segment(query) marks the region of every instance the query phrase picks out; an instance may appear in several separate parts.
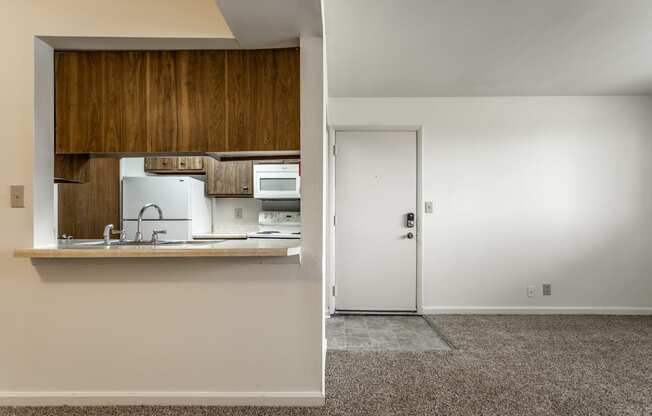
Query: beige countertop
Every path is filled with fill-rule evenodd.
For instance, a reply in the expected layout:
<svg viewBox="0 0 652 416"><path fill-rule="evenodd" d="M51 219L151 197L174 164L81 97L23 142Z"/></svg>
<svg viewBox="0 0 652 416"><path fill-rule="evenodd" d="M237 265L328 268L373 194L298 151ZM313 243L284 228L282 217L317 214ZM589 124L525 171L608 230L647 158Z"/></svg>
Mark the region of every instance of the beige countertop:
<svg viewBox="0 0 652 416"><path fill-rule="evenodd" d="M254 232L258 231L259 227L258 224L219 224L214 226L212 230L208 232L193 234L193 239L246 239L248 233Z"/></svg>
<svg viewBox="0 0 652 416"><path fill-rule="evenodd" d="M22 249L16 249L14 255L21 258L123 258L174 257L284 257L301 255L300 240L249 239L245 240L234 239L203 244L171 245L160 245L156 246L146 245L113 246L93 245L93 242L101 240L83 240L61 241L54 246ZM86 242L90 245L79 245Z"/></svg>
<svg viewBox="0 0 652 416"><path fill-rule="evenodd" d="M205 233L193 235L193 239L247 239L247 233L227 232L216 232L214 233Z"/></svg>

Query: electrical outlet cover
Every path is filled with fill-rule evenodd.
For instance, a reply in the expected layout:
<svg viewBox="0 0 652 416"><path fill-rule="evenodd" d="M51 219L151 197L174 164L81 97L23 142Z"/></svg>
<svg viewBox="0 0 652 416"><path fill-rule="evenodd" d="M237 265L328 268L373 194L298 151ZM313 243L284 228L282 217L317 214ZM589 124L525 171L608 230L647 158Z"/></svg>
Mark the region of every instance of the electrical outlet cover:
<svg viewBox="0 0 652 416"><path fill-rule="evenodd" d="M542 292L543 296L551 296L552 294L551 284L549 283L543 283L542 286Z"/></svg>
<svg viewBox="0 0 652 416"><path fill-rule="evenodd" d="M243 217L243 208L239 207L234 209L234 218L238 219L242 219Z"/></svg>
<svg viewBox="0 0 652 416"><path fill-rule="evenodd" d="M433 202L431 201L425 201L425 213L429 214L432 213L433 213Z"/></svg>
<svg viewBox="0 0 652 416"><path fill-rule="evenodd" d="M13 208L25 208L24 193L24 185L10 185L10 206Z"/></svg>
<svg viewBox="0 0 652 416"><path fill-rule="evenodd" d="M529 285L527 288L527 296L530 297L535 297L536 295L536 286L534 285Z"/></svg>

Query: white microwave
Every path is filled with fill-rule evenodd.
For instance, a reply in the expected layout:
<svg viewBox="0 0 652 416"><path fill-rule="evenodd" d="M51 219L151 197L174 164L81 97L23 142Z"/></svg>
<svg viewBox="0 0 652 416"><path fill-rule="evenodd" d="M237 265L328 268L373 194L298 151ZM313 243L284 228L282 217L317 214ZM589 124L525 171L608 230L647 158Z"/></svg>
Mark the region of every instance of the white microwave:
<svg viewBox="0 0 652 416"><path fill-rule="evenodd" d="M300 173L298 164L254 164L253 168L254 198L259 199L300 199Z"/></svg>

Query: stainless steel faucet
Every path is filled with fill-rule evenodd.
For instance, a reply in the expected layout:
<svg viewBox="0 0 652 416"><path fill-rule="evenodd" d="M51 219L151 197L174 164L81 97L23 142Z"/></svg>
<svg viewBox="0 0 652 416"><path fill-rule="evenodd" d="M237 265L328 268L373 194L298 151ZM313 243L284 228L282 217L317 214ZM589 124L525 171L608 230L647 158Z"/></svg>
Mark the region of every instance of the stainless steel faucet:
<svg viewBox="0 0 652 416"><path fill-rule="evenodd" d="M160 207L153 203L148 203L141 208L138 215L137 220L137 230L134 241L141 242L143 238L142 231L142 222L144 213L148 208L153 207L157 209L159 216L159 220L163 220L163 213Z"/></svg>
<svg viewBox="0 0 652 416"><path fill-rule="evenodd" d="M126 234L125 230L114 230L114 226L113 224L110 224L106 225L103 232L103 236L104 244L106 245L110 245L110 241L111 235L115 234L119 234L120 236L120 240L121 242L126 241Z"/></svg>

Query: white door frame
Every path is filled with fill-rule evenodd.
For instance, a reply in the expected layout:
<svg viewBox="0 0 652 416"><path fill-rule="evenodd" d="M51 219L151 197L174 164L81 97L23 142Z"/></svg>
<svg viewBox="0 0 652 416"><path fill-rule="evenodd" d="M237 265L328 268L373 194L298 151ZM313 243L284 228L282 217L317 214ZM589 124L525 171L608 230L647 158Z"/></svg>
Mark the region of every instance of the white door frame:
<svg viewBox="0 0 652 416"><path fill-rule="evenodd" d="M417 141L417 164L416 168L417 178L417 208L415 213L416 219L416 245L417 249L416 258L417 263L416 272L416 302L417 310L416 314L421 315L423 311L422 290L422 243L423 239L422 228L423 209L422 192L422 126L402 126L392 125L388 126L380 125L369 126L351 125L329 125L328 130L328 185L327 189L328 197L326 236L327 240L326 249L326 274L327 278L326 293L328 309L325 314L335 314L335 298L333 294L333 288L336 284L335 261L335 233L334 218L336 210L335 190L336 158L333 151L336 140L336 133L348 131L407 131L416 133Z"/></svg>

